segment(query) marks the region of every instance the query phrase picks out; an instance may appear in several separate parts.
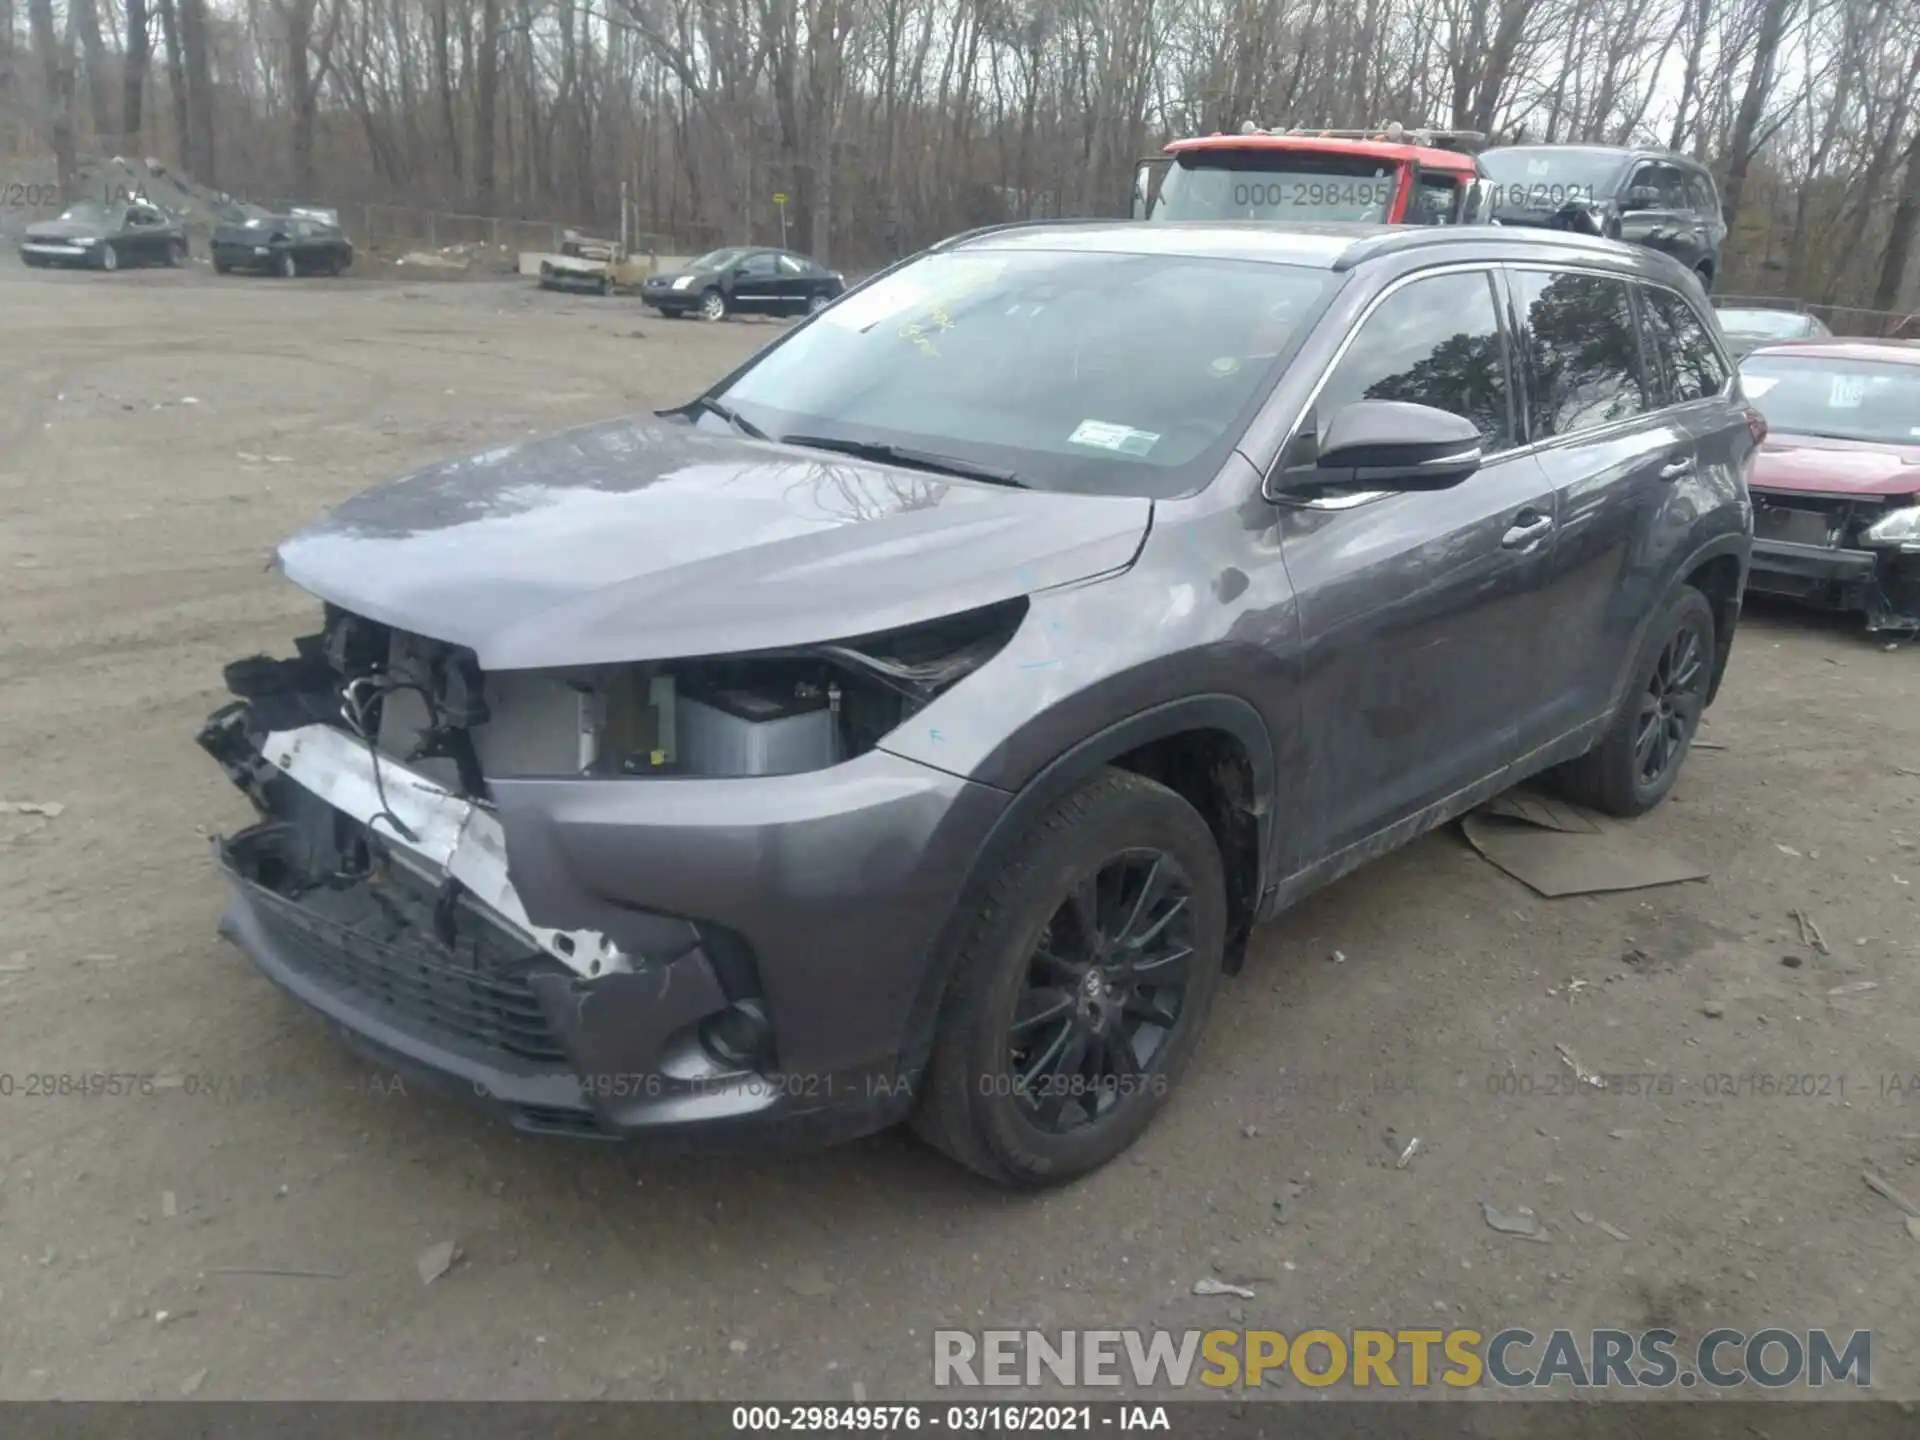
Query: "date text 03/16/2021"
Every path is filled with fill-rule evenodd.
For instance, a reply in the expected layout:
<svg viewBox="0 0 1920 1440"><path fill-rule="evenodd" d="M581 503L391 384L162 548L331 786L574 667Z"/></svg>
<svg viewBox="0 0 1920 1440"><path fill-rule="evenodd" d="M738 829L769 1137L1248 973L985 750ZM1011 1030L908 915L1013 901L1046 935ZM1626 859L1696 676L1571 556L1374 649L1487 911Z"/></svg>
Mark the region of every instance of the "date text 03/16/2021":
<svg viewBox="0 0 1920 1440"><path fill-rule="evenodd" d="M960 1434L999 1433L1091 1433L1104 1430L1170 1432L1175 1428L1165 1406L1146 1404L1042 1404L1020 1403L943 1405L908 1402L892 1403L739 1405L731 1408L730 1427L736 1435L774 1433L804 1435L932 1431Z"/></svg>

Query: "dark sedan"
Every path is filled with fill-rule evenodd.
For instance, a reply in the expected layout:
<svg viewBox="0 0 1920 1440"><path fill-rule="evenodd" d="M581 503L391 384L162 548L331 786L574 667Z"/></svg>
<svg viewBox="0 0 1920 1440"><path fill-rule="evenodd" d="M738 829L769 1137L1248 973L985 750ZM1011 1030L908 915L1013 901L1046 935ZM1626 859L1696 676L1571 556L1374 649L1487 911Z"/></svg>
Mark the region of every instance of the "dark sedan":
<svg viewBox="0 0 1920 1440"><path fill-rule="evenodd" d="M354 248L337 225L310 215L255 216L219 227L212 236L212 257L215 270L223 274L236 270L262 271L286 278L312 274L338 275L353 263Z"/></svg>
<svg viewBox="0 0 1920 1440"><path fill-rule="evenodd" d="M690 262L684 270L649 277L642 287L642 301L669 318L695 313L708 320L720 320L731 314L802 315L821 310L846 290L844 276L803 255L781 249L736 247L712 251Z"/></svg>
<svg viewBox="0 0 1920 1440"><path fill-rule="evenodd" d="M20 246L21 259L29 266L80 266L114 272L124 266L152 264L180 266L188 259L188 241L182 225L158 207L141 201L113 204L84 200L69 207L57 219L30 226Z"/></svg>
<svg viewBox="0 0 1920 1440"><path fill-rule="evenodd" d="M1718 315L1729 346L1736 358L1744 356L1762 344L1791 340L1817 340L1830 338L1832 332L1816 316L1802 312L1760 307L1727 307L1719 309Z"/></svg>

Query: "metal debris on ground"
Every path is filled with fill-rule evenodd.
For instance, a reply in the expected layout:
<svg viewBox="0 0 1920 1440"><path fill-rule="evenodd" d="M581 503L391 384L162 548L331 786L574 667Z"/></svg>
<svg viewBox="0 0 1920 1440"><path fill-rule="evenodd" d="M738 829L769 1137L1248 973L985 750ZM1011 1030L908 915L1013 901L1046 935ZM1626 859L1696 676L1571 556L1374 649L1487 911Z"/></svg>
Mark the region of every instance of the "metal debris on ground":
<svg viewBox="0 0 1920 1440"><path fill-rule="evenodd" d="M6 813L41 816L48 819L57 818L66 808L63 802L0 801L0 813Z"/></svg>
<svg viewBox="0 0 1920 1440"><path fill-rule="evenodd" d="M184 1398L197 1393L204 1383L209 1373L205 1367L194 1372L181 1381L179 1388L180 1393Z"/></svg>
<svg viewBox="0 0 1920 1440"><path fill-rule="evenodd" d="M1526 1237L1538 1235L1539 1227L1537 1216L1529 1207L1522 1206L1510 1213L1503 1211L1483 1198L1480 1202L1485 1220L1489 1227L1500 1233Z"/></svg>
<svg viewBox="0 0 1920 1440"><path fill-rule="evenodd" d="M1411 1139L1399 1156L1396 1162L1396 1168L1404 1170L1422 1147L1422 1141L1416 1136Z"/></svg>
<svg viewBox="0 0 1920 1440"><path fill-rule="evenodd" d="M416 1267L423 1284L429 1285L446 1273L462 1254L454 1241L442 1241L429 1247L416 1258Z"/></svg>
<svg viewBox="0 0 1920 1440"><path fill-rule="evenodd" d="M1808 913L1798 908L1789 910L1790 916L1795 920L1798 926L1802 942L1822 954L1831 954L1825 939L1816 923Z"/></svg>
<svg viewBox="0 0 1920 1440"><path fill-rule="evenodd" d="M1717 1001L1707 1001L1702 1004L1700 1013L1709 1018L1719 1018L1724 1016L1726 1012L1726 1007L1724 1003Z"/></svg>
<svg viewBox="0 0 1920 1440"><path fill-rule="evenodd" d="M1196 1297L1215 1297L1230 1296L1250 1300L1255 1298L1255 1292L1247 1287L1218 1280L1210 1276L1202 1278L1194 1283L1191 1292Z"/></svg>
<svg viewBox="0 0 1920 1440"><path fill-rule="evenodd" d="M1561 1059L1574 1073L1579 1082L1597 1089L1606 1089L1606 1081L1601 1075L1587 1070L1570 1050L1562 1044L1556 1044L1556 1049Z"/></svg>
<svg viewBox="0 0 1920 1440"><path fill-rule="evenodd" d="M1595 1220L1596 1227L1617 1241L1626 1242L1631 1238L1626 1232L1604 1220Z"/></svg>
<svg viewBox="0 0 1920 1440"><path fill-rule="evenodd" d="M1909 1217L1920 1218L1920 1207L1907 1197L1884 1178L1870 1170L1862 1171L1862 1179L1870 1188L1902 1209Z"/></svg>
<svg viewBox="0 0 1920 1440"><path fill-rule="evenodd" d="M291 1267L259 1266L214 1266L208 1271L212 1274L301 1278L334 1279L344 1278L344 1272L330 1269L315 1269Z"/></svg>
<svg viewBox="0 0 1920 1440"><path fill-rule="evenodd" d="M1854 981L1830 988L1826 993L1830 996L1841 996L1867 992L1878 988L1878 982L1870 981Z"/></svg>

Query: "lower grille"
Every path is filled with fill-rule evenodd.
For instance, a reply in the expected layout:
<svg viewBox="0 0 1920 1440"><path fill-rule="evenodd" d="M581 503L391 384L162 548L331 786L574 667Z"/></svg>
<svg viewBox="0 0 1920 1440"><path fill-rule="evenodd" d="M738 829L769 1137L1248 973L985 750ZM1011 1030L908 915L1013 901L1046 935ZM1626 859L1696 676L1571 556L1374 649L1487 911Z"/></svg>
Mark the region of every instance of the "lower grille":
<svg viewBox="0 0 1920 1440"><path fill-rule="evenodd" d="M552 964L537 952L511 950L485 921L465 910L456 917L458 949L449 949L434 936L429 902L400 883L361 880L343 889L315 888L293 900L248 877L240 847L251 837L243 834L230 848L230 861L266 929L304 973L330 987L347 991L385 1011L399 1027L466 1048L510 1055L535 1064L565 1064L568 1058L549 1025L526 976Z"/></svg>

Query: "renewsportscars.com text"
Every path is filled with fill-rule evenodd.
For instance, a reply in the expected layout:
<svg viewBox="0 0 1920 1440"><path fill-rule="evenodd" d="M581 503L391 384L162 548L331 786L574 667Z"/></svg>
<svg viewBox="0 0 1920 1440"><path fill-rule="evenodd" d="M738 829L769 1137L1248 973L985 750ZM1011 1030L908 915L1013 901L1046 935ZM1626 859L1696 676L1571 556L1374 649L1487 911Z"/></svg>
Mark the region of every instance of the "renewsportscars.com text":
<svg viewBox="0 0 1920 1440"><path fill-rule="evenodd" d="M1863 1389L1871 1385L1872 1331L1767 1328L1751 1332L1718 1328L1687 1345L1670 1329L1531 1330L1513 1326L1490 1334L1463 1328L1263 1330L986 1330L933 1332L933 1379L936 1387L1213 1387L1298 1385L1314 1389L1343 1385L1360 1389L1491 1388L1655 1389L1704 1386L1717 1391L1753 1385L1767 1390L1847 1384Z"/></svg>

